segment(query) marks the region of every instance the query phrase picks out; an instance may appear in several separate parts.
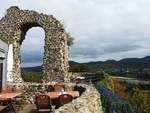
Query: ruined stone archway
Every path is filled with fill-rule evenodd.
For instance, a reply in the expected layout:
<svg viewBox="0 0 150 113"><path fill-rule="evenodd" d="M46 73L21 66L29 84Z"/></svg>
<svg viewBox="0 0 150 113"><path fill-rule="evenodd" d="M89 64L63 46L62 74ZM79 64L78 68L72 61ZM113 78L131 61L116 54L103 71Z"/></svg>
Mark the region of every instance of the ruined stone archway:
<svg viewBox="0 0 150 113"><path fill-rule="evenodd" d="M0 21L0 39L1 39L9 44L13 44L13 72L11 77L14 83L15 82L22 82L20 67L20 48L21 44L25 37L26 32L31 28L34 27L41 27L44 29L45 33L45 44L44 49L43 68L43 80L44 82L57 81L62 81L67 80L68 68L68 58L67 35L64 30L63 27L58 20L57 20L51 15L40 14L34 11L25 10L21 10L17 7L12 7L7 10L7 14Z"/></svg>

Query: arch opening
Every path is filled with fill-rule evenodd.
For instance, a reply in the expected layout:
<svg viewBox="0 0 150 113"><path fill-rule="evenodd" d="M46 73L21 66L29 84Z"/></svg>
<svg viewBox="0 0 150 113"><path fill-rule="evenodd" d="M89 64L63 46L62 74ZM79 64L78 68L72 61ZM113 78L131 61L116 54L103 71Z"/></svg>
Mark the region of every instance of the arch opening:
<svg viewBox="0 0 150 113"><path fill-rule="evenodd" d="M40 82L42 77L42 69L41 67L43 63L44 51L44 46L45 32L43 28L41 27L31 27L27 29L28 30L23 32L25 32L23 36L22 34L21 40L22 38L20 52L21 68L21 73L22 79L26 82Z"/></svg>

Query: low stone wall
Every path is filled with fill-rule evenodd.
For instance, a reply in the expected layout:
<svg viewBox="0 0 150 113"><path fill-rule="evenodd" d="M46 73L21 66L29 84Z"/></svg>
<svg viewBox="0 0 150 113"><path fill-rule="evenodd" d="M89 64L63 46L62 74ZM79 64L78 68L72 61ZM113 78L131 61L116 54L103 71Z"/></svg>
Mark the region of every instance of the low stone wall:
<svg viewBox="0 0 150 113"><path fill-rule="evenodd" d="M58 109L55 110L55 113L103 113L102 108L101 102L100 95L96 89L92 86L91 85L79 84L77 85L72 83L66 84L66 87L76 90L78 90L80 92L81 96L76 99L75 99L71 102L67 104L66 104ZM45 92L49 85L54 85L54 83L46 84L27 83L22 84L21 83L19 84L10 84L14 86L14 90L19 90L17 89L24 91L23 96L26 103L34 103L35 101L35 96L39 94Z"/></svg>
<svg viewBox="0 0 150 113"><path fill-rule="evenodd" d="M80 77L89 77L86 75L93 75L95 73L87 72L70 72L68 73L68 77L69 77L71 82L76 82L79 76Z"/></svg>
<svg viewBox="0 0 150 113"><path fill-rule="evenodd" d="M81 95L82 96L78 98L69 103L64 106L61 107L54 112L57 113L103 113L101 102L100 94L97 91L94 87L85 85L80 85L85 88L86 88L85 92Z"/></svg>

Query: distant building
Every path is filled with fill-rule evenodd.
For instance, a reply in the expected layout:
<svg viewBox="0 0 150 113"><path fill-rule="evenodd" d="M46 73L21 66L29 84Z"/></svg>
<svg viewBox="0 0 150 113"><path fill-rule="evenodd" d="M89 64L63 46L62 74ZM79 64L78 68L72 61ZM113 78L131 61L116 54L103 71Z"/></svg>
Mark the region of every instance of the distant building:
<svg viewBox="0 0 150 113"><path fill-rule="evenodd" d="M1 40L0 41L0 90L5 83L6 83L7 79L7 62L8 56L7 58L8 54L8 45L4 42Z"/></svg>

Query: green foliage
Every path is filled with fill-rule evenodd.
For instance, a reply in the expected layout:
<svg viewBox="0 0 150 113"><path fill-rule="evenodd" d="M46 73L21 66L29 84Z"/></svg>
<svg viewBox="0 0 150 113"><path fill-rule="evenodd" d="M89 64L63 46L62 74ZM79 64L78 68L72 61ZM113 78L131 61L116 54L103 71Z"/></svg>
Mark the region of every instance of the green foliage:
<svg viewBox="0 0 150 113"><path fill-rule="evenodd" d="M68 46L72 46L74 43L74 37L72 37L68 32L67 44Z"/></svg>
<svg viewBox="0 0 150 113"><path fill-rule="evenodd" d="M72 46L74 43L74 37L71 36L70 33L67 33L67 44L68 46ZM62 21L61 24L63 28L67 27L65 26L65 22Z"/></svg>
<svg viewBox="0 0 150 113"><path fill-rule="evenodd" d="M108 74L104 72L103 73L103 78L101 82L101 83L107 87L109 89L113 90L114 92L114 83L112 79L109 75L110 74Z"/></svg>
<svg viewBox="0 0 150 113"><path fill-rule="evenodd" d="M23 71L21 74L22 77L25 82L41 82L41 76L37 73L33 72L29 72Z"/></svg>
<svg viewBox="0 0 150 113"><path fill-rule="evenodd" d="M137 87L138 88L141 90L150 90L150 83L147 81L140 81L139 79L139 82L134 82L127 80L122 80L123 84L128 88L126 89L130 89L129 90Z"/></svg>
<svg viewBox="0 0 150 113"><path fill-rule="evenodd" d="M72 72L90 72L91 70L88 65L84 64L80 64L76 65L72 67L70 67L69 71Z"/></svg>
<svg viewBox="0 0 150 113"><path fill-rule="evenodd" d="M137 88L133 88L132 91L131 91L127 94L126 99L131 103L135 110L143 113L150 113L150 108L149 110L150 106L150 91L144 91L140 90Z"/></svg>
<svg viewBox="0 0 150 113"><path fill-rule="evenodd" d="M95 73L95 77L99 78L101 81L105 78L105 73L102 71L97 72Z"/></svg>

